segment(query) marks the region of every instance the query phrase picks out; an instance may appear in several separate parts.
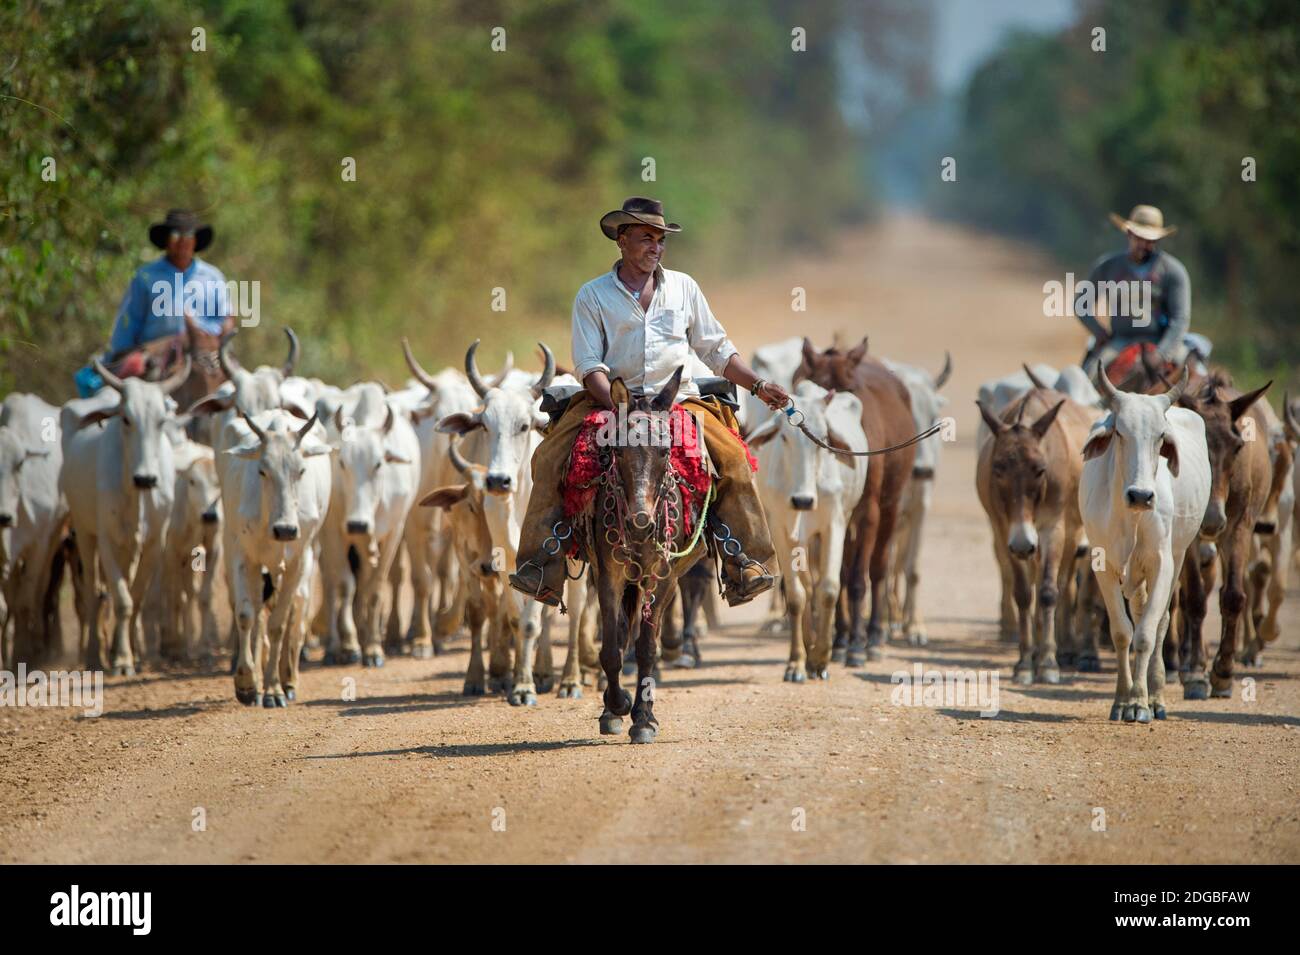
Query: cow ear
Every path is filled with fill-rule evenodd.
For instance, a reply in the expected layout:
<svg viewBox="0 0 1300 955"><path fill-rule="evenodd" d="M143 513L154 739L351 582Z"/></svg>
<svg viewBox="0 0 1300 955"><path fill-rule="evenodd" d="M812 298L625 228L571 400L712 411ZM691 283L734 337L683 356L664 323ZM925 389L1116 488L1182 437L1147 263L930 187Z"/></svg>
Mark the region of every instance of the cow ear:
<svg viewBox="0 0 1300 955"><path fill-rule="evenodd" d="M1096 430L1091 434L1082 451L1084 461L1101 456L1106 451L1112 439L1114 432L1113 418L1102 427Z"/></svg>
<svg viewBox="0 0 1300 955"><path fill-rule="evenodd" d="M98 423L120 414L121 406L117 405L106 409L99 409L91 412L83 416L77 424L77 430L81 430L90 425Z"/></svg>
<svg viewBox="0 0 1300 955"><path fill-rule="evenodd" d="M780 423L778 415L774 415L751 432L746 441L750 448L760 447L772 440L779 431Z"/></svg>
<svg viewBox="0 0 1300 955"><path fill-rule="evenodd" d="M978 408L985 423L995 435L1007 430L1008 426L990 411L978 398L976 402Z"/></svg>
<svg viewBox="0 0 1300 955"><path fill-rule="evenodd" d="M451 433L463 435L483 426L481 420L475 415L463 412L457 412L441 419L438 424L436 430L443 433Z"/></svg>
<svg viewBox="0 0 1300 955"><path fill-rule="evenodd" d="M287 403L282 403L282 409L301 420L305 421L310 419L310 415L303 410L297 403L292 401Z"/></svg>
<svg viewBox="0 0 1300 955"><path fill-rule="evenodd" d="M1031 429L1038 439L1042 440L1054 422L1061 408L1065 402L1065 398L1060 401L1031 424Z"/></svg>
<svg viewBox="0 0 1300 955"><path fill-rule="evenodd" d="M468 484L457 485L438 488L419 501L420 506L437 507L448 509L465 499L469 488Z"/></svg>
<svg viewBox="0 0 1300 955"><path fill-rule="evenodd" d="M1167 460L1169 469L1172 476L1177 477L1179 473L1179 457L1177 443L1171 434L1165 434L1163 438L1159 453L1163 457Z"/></svg>
<svg viewBox="0 0 1300 955"><path fill-rule="evenodd" d="M625 383L620 376L611 383L610 390L611 401L616 406L630 404L630 393Z"/></svg>
<svg viewBox="0 0 1300 955"><path fill-rule="evenodd" d="M188 409L186 413L192 415L200 415L217 414L230 409L234 403L234 392L228 394L212 394L200 399Z"/></svg>
<svg viewBox="0 0 1300 955"><path fill-rule="evenodd" d="M408 464L412 463L409 457L391 449L385 448L384 460L388 463L401 464Z"/></svg>
<svg viewBox="0 0 1300 955"><path fill-rule="evenodd" d="M222 453L245 460L250 460L258 458L260 453L260 443L254 443L241 445L227 449ZM304 449L303 453L308 454Z"/></svg>
<svg viewBox="0 0 1300 955"><path fill-rule="evenodd" d="M1271 379L1262 387L1232 400L1229 404L1229 410L1230 420L1235 421L1247 413L1259 398L1268 390L1272 383Z"/></svg>

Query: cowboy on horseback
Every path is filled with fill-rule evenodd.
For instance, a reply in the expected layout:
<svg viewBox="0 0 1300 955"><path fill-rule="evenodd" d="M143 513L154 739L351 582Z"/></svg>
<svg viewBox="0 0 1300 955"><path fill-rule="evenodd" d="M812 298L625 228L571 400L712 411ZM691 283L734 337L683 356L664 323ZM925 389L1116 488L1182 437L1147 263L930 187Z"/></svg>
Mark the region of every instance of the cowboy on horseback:
<svg viewBox="0 0 1300 955"><path fill-rule="evenodd" d="M1178 259L1158 247L1161 240L1177 231L1175 227L1165 227L1161 210L1151 205L1136 205L1127 219L1111 212L1110 219L1127 237L1127 250L1103 256L1094 263L1088 281L1080 286L1074 305L1075 315L1094 337L1083 365L1088 372L1098 365L1105 369L1131 346L1138 345L1145 351L1154 350L1165 364L1173 366L1184 362L1190 346L1207 356L1209 344L1200 336L1189 336L1191 288L1187 270ZM1109 330L1100 321L1099 311L1110 319Z"/></svg>
<svg viewBox="0 0 1300 955"><path fill-rule="evenodd" d="M667 232L680 232L682 227L665 219L661 202L647 198L630 198L599 221L603 235L619 245L621 255L610 271L582 286L574 302L572 336L574 375L586 388L572 397L562 416L549 429L532 457L533 489L521 533L517 571L508 578L515 589L553 606L559 603L565 578L565 557L543 546L564 520L563 491L573 445L589 412L600 409L616 410L610 383L619 379L635 395L652 396L664 389L682 365L678 399L696 417L715 476L717 494L711 517L740 545L722 549L724 594L730 606L744 603L773 586L774 547L733 411L716 396L702 397L686 361L693 352L708 368L734 384L748 389L775 410L787 404L790 396L778 384L760 379L743 360L711 311L696 281L685 273L664 269L661 264Z"/></svg>

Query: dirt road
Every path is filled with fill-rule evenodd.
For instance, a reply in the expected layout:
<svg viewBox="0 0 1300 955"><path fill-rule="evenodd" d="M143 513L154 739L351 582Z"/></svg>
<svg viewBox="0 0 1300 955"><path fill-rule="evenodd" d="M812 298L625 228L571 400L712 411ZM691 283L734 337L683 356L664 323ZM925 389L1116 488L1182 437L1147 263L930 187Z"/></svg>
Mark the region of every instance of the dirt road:
<svg viewBox="0 0 1300 955"><path fill-rule="evenodd" d="M381 670L310 668L297 704L285 712L240 707L226 674L164 674L109 680L104 716L90 720L52 709L0 709L0 862L834 861L845 862L1298 862L1300 856L1300 595L1293 589L1283 615L1283 635L1262 669L1238 673L1253 680L1253 700L1244 699L1240 678L1232 700L1186 703L1173 687L1167 722L1141 727L1108 722L1114 659L1104 655L1103 674L1067 675L1060 687L1012 687L1013 650L995 640L997 585L987 532L973 488L976 385L1027 360L1077 360L1079 335L1042 314L1042 286L1052 266L998 240L901 217L853 235L823 256L777 267L742 285L705 289L745 351L764 341L806 332L825 345L836 330L851 339L869 332L873 352L939 369L946 346L956 362L948 393L960 438L945 448L924 554L923 604L932 640L923 650L892 643L884 660L851 672L837 665L828 684L783 684L786 637L758 635L762 611L734 612L707 638L700 670L667 672L658 696L659 740L643 748L597 734L600 698L544 699L536 709L512 709L499 698L464 699L458 694L467 653L464 641L435 661L394 660ZM986 720L970 709L892 706L890 674L916 662L934 669L1001 668L1000 713ZM808 312L790 313L791 288L806 289ZM356 701L343 701L343 680L355 679ZM1206 623L1217 645L1217 612Z"/></svg>

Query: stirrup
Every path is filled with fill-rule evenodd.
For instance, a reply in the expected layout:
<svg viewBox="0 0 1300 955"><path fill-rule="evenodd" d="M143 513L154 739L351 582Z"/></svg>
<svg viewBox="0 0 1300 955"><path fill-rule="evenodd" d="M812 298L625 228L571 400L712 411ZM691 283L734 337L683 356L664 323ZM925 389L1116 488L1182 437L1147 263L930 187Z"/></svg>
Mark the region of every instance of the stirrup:
<svg viewBox="0 0 1300 955"><path fill-rule="evenodd" d="M562 596L544 584L545 576L543 566L530 559L519 565L515 573L508 575L507 581L511 587L531 598L548 606L559 608L562 614L567 613ZM530 581L521 576L521 571L530 566L536 568L538 573L537 580L535 585Z"/></svg>

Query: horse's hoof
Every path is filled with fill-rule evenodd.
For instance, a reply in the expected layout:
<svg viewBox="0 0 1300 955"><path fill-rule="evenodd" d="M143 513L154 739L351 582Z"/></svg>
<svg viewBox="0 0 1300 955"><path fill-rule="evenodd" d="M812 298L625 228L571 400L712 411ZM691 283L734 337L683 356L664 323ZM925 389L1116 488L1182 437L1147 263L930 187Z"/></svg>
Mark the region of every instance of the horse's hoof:
<svg viewBox="0 0 1300 955"><path fill-rule="evenodd" d="M1059 667L1067 668L1075 665L1077 661L1076 654L1069 652L1058 652L1056 656Z"/></svg>
<svg viewBox="0 0 1300 955"><path fill-rule="evenodd" d="M1033 675L1031 670L1027 668L1018 668L1014 671L1013 678L1013 682L1022 686L1030 686L1033 682Z"/></svg>
<svg viewBox="0 0 1300 955"><path fill-rule="evenodd" d="M267 692L262 695L262 704L263 708L287 708L287 700L283 694L276 694Z"/></svg>
<svg viewBox="0 0 1300 955"><path fill-rule="evenodd" d="M256 688L242 688L236 687L235 692L237 701L244 705L249 706L254 705L258 702L259 694Z"/></svg>
<svg viewBox="0 0 1300 955"><path fill-rule="evenodd" d="M866 649L866 659L869 661L878 661L884 659L883 646L875 644L869 644Z"/></svg>
<svg viewBox="0 0 1300 955"><path fill-rule="evenodd" d="M1167 711L1165 706L1161 704L1156 704L1153 708L1153 715L1156 720L1167 720Z"/></svg>
<svg viewBox="0 0 1300 955"><path fill-rule="evenodd" d="M847 657L847 647L833 647L831 655L831 662L843 664L846 663Z"/></svg>
<svg viewBox="0 0 1300 955"><path fill-rule="evenodd" d="M1040 682L1052 685L1060 684L1061 680L1059 669L1048 667L1044 667L1039 670L1037 674L1036 679Z"/></svg>
<svg viewBox="0 0 1300 955"><path fill-rule="evenodd" d="M1152 711L1148 706L1136 705L1134 709L1134 718L1137 723L1142 724L1149 724L1152 720Z"/></svg>
<svg viewBox="0 0 1300 955"><path fill-rule="evenodd" d="M866 649L861 647L849 647L844 661L846 667L855 668L863 666L867 660L868 656Z"/></svg>
<svg viewBox="0 0 1300 955"><path fill-rule="evenodd" d="M1211 698L1222 699L1230 699L1232 696L1232 684L1230 679L1229 681L1221 685L1212 682L1210 692Z"/></svg>
<svg viewBox="0 0 1300 955"><path fill-rule="evenodd" d="M1114 703L1111 708L1109 718L1112 721L1116 721L1120 720L1124 709L1120 703Z"/></svg>
<svg viewBox="0 0 1300 955"><path fill-rule="evenodd" d="M578 699L582 698L582 690L580 685L562 683L557 694L560 698L573 699Z"/></svg>
<svg viewBox="0 0 1300 955"><path fill-rule="evenodd" d="M802 683L806 681L807 676L804 668L794 665L788 665L785 671L784 680L786 682Z"/></svg>
<svg viewBox="0 0 1300 955"><path fill-rule="evenodd" d="M656 734L656 730L653 726L646 724L638 724L632 726L629 732L630 741L634 744L650 743L654 741Z"/></svg>
<svg viewBox="0 0 1300 955"><path fill-rule="evenodd" d="M549 693L554 687L554 679L553 675L539 676L535 676L535 684L537 692L542 694Z"/></svg>
<svg viewBox="0 0 1300 955"><path fill-rule="evenodd" d="M829 681L829 670L825 667L819 668L808 668L807 673L810 679L825 681Z"/></svg>
<svg viewBox="0 0 1300 955"><path fill-rule="evenodd" d="M1082 673L1097 673L1101 672L1101 667L1099 657L1091 654L1077 656L1076 663L1076 671Z"/></svg>
<svg viewBox="0 0 1300 955"><path fill-rule="evenodd" d="M410 656L414 659L431 659L434 655L434 650L432 644L412 644Z"/></svg>
<svg viewBox="0 0 1300 955"><path fill-rule="evenodd" d="M673 664L674 668L685 669L692 669L696 667L697 661L695 657L683 653Z"/></svg>
<svg viewBox="0 0 1300 955"><path fill-rule="evenodd" d="M609 713L601 714L599 722L600 731L601 735L616 735L621 733L623 718Z"/></svg>
<svg viewBox="0 0 1300 955"><path fill-rule="evenodd" d="M485 695L485 684L481 681L476 681L466 680L463 686L462 696L481 696Z"/></svg>
<svg viewBox="0 0 1300 955"><path fill-rule="evenodd" d="M1209 699L1209 693L1208 682L1204 680L1197 680L1188 682L1183 685L1184 700L1202 701Z"/></svg>
<svg viewBox="0 0 1300 955"><path fill-rule="evenodd" d="M516 688L509 694L508 699L511 706L537 706L537 700L535 692L531 690L527 690L520 688Z"/></svg>

